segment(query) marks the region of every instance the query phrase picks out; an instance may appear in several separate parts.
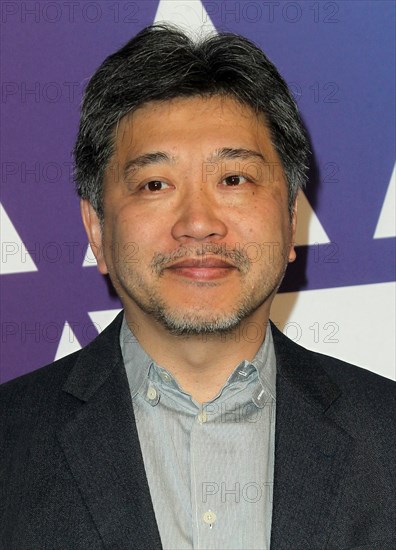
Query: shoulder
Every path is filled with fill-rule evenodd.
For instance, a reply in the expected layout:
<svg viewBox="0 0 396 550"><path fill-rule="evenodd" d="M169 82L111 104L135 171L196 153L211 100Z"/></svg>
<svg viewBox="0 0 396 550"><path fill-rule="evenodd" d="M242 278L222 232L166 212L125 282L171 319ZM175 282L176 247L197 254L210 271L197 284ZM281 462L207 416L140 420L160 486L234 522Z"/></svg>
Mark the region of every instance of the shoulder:
<svg viewBox="0 0 396 550"><path fill-rule="evenodd" d="M395 432L395 421L394 416L396 405L396 382L390 379L381 376L369 370L343 361L332 357L313 352L308 352L340 389L345 402L354 410L355 414L359 415L362 422L362 429L366 421L367 426L372 425L375 429Z"/></svg>
<svg viewBox="0 0 396 550"><path fill-rule="evenodd" d="M359 386L372 389L374 391L389 391L394 392L396 389L396 382L390 379L375 373L369 369L358 366L333 357L322 354L317 352L306 350L307 353L311 354L315 361L322 366L335 382L343 386Z"/></svg>
<svg viewBox="0 0 396 550"><path fill-rule="evenodd" d="M60 393L78 365L82 365L78 373L90 372L92 378L98 374L96 370L97 363L102 362L106 364L111 363L116 349L123 313L121 312L111 324L89 344L82 349L32 372L0 385L0 414L4 417L16 416L18 413L31 416L39 410L43 411L52 404L56 405Z"/></svg>
<svg viewBox="0 0 396 550"><path fill-rule="evenodd" d="M0 399L1 415L3 419L11 415L14 417L23 411L30 416L35 413L40 404L48 400L49 396L55 396L62 388L69 374L81 353L81 350L29 373L19 377L0 385Z"/></svg>
<svg viewBox="0 0 396 550"><path fill-rule="evenodd" d="M395 391L396 387L396 383L392 380L379 375L368 369L349 363L337 358L307 349L291 340L282 333L276 326L271 323L271 330L275 348L276 355L282 365L282 369L287 373L291 371L302 374L308 370L313 375L323 370L337 383L342 386L354 386L359 385L363 387L378 388L380 391L385 390Z"/></svg>
<svg viewBox="0 0 396 550"><path fill-rule="evenodd" d="M396 445L396 426L395 419L396 397L396 383L365 369L332 357L308 350L288 339L275 327L271 327L273 336L277 365L277 399L297 415L307 406L325 416L327 421L332 422L350 436L359 450L366 456L370 455L387 469L394 464L394 449ZM286 395L287 403L283 402Z"/></svg>
<svg viewBox="0 0 396 550"><path fill-rule="evenodd" d="M272 325L271 326L277 360L277 374L298 383L301 387L305 385L322 392L329 391L335 392L334 387L340 396L339 408L348 407L363 416L379 418L394 425L394 413L396 402L396 383L392 380L381 376L369 370L333 357L309 350L293 342Z"/></svg>

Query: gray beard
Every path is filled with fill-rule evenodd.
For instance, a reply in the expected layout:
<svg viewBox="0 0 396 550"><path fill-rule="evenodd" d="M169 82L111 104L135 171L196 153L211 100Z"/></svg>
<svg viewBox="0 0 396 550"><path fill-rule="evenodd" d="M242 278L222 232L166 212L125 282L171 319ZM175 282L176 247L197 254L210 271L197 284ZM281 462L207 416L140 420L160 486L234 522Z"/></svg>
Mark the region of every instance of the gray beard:
<svg viewBox="0 0 396 550"><path fill-rule="evenodd" d="M247 294L241 297L233 310L228 312L220 313L215 316L207 310L205 312L201 309L191 310L183 313L173 310L161 299L155 294L151 296L147 302L143 302L136 294L133 296L129 290L128 294L143 312L152 317L164 328L172 335L180 336L226 335L236 330L240 325L242 321L251 315L272 296L274 296L280 285L283 279L287 264L286 264L282 274L277 281L269 285L263 285L260 290L260 294L251 295Z"/></svg>
<svg viewBox="0 0 396 550"><path fill-rule="evenodd" d="M150 300L149 305L136 302L143 311L154 318L171 334L177 336L190 336L224 334L228 334L234 330L240 325L241 321L253 313L262 303L253 304L243 300L233 311L222 315L213 316L209 319L203 319L199 313L192 311L183 314L179 314L170 310L163 301L157 300L155 302Z"/></svg>
<svg viewBox="0 0 396 550"><path fill-rule="evenodd" d="M156 293L155 289L150 292L141 276L131 271L124 272L122 279L118 278L118 282L130 299L146 314L151 316L171 334L177 336L227 335L239 327L242 321L250 316L261 306L276 293L283 279L288 264L285 260L280 272L269 281L265 281L261 287L254 292L242 292L239 300L232 311L221 313L215 315L207 309L197 307L187 312L179 312L173 309ZM232 257L237 264L242 277L248 275L250 266L249 260L245 254L227 252L223 250L223 255ZM160 278L163 272L163 267L170 258L157 253L151 267ZM137 289L145 289L147 299L143 300ZM200 251L196 251L196 255L200 255ZM209 283L201 283L207 287Z"/></svg>

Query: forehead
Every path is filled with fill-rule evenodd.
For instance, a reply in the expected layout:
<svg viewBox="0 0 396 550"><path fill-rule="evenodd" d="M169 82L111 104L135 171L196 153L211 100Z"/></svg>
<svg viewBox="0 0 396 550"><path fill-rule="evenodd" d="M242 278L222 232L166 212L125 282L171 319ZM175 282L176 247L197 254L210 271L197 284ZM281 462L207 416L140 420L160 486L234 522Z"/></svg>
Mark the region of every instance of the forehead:
<svg viewBox="0 0 396 550"><path fill-rule="evenodd" d="M233 146L251 145L261 149L272 150L276 156L271 140L269 130L263 115L257 113L250 107L241 103L231 97L217 96L204 97L198 96L184 98L175 98L170 100L148 102L133 112L123 117L115 129L114 136L116 151L121 152L132 149L140 152L148 148L165 148L169 149L185 146L205 147L226 145Z"/></svg>
<svg viewBox="0 0 396 550"><path fill-rule="evenodd" d="M143 104L129 114L122 118L122 122L126 124L135 122L142 118L153 116L168 116L175 117L179 116L184 117L186 116L192 120L201 116L207 111L214 113L219 117L227 119L237 116L246 120L257 120L258 116L250 106L239 101L231 96L213 94L215 95L195 95L187 97L177 97L167 100L150 101Z"/></svg>

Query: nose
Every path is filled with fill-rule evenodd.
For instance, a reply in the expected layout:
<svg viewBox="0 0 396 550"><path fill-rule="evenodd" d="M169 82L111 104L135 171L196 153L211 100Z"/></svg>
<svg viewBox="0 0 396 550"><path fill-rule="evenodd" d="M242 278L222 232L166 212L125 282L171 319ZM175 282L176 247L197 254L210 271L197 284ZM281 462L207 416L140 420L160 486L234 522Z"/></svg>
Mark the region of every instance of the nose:
<svg viewBox="0 0 396 550"><path fill-rule="evenodd" d="M206 241L204 240L217 241L223 239L227 233L227 226L221 218L221 208L215 202L214 197L209 195L203 186L199 190L195 191L191 189L187 191L181 199L180 204L177 208L176 213L177 213L176 220L172 228L172 237L182 243L187 243L193 241Z"/></svg>

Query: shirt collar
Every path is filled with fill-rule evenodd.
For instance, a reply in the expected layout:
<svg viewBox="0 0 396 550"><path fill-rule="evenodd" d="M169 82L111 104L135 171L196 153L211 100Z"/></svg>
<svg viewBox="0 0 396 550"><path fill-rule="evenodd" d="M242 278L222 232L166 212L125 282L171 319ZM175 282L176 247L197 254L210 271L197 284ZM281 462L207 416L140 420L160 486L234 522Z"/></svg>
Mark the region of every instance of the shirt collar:
<svg viewBox="0 0 396 550"><path fill-rule="evenodd" d="M139 343L137 339L129 328L124 314L122 325L120 331L120 344L128 381L132 397L133 399L147 380L152 360Z"/></svg>
<svg viewBox="0 0 396 550"><path fill-rule="evenodd" d="M129 328L124 314L123 320L120 332L120 344L132 398L142 390L150 375L151 380L156 380L158 384L165 383L175 390L182 391L173 376L163 368L155 364L139 343L137 339ZM275 400L276 392L276 361L272 335L270 324L268 322L265 338L256 355L252 361L244 360L233 371L223 388L234 383L249 379L256 370L258 375L259 383L252 395L253 400L257 406L262 407L269 399Z"/></svg>

